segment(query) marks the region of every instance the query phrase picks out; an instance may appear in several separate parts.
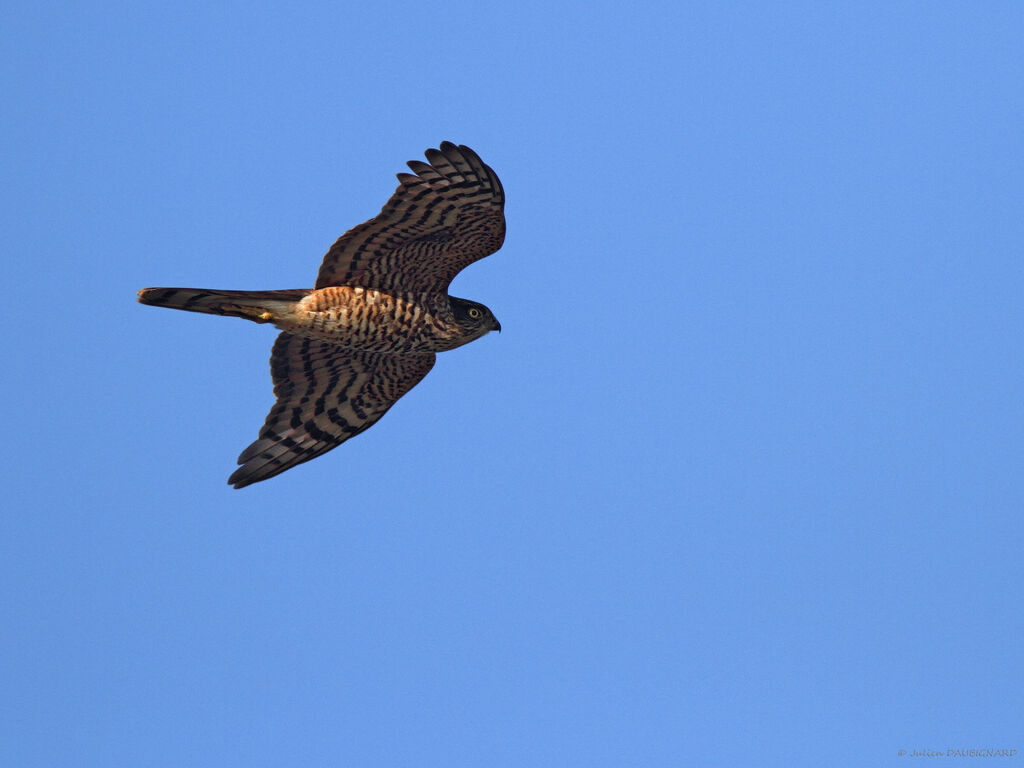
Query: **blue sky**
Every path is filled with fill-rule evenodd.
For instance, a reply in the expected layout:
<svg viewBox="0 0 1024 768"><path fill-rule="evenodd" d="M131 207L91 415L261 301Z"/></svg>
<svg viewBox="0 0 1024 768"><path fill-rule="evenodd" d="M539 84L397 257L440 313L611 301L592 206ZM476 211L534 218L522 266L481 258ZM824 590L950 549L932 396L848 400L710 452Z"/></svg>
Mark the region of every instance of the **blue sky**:
<svg viewBox="0 0 1024 768"><path fill-rule="evenodd" d="M338 766L904 765L899 749L1024 748L1022 617L1024 185L1024 11L1019 3L452 3L11 3L0 31L0 165L6 248L4 507L0 545L0 762L6 765ZM311 287L324 250L344 230L376 214L407 161L445 139L470 145L499 173L507 194L508 237L502 251L460 274L451 292L491 306L504 330L451 353L373 429L322 458L240 492L225 485L237 455L255 436L272 401L267 365L273 329L235 320L137 306L134 291L152 285L253 289Z"/></svg>

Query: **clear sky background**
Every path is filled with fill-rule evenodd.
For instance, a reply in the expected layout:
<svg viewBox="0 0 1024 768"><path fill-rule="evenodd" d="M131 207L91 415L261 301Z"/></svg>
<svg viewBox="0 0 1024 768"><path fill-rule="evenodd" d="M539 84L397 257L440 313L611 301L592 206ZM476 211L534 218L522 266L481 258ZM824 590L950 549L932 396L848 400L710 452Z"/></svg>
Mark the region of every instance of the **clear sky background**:
<svg viewBox="0 0 1024 768"><path fill-rule="evenodd" d="M136 3L7 3L0 29L0 167L5 251L0 642L0 764L14 766L430 766L907 765L898 749L1024 749L1024 521L1024 180L1024 7L1019 3L782 3ZM311 287L324 251L344 230L376 214L396 185L393 174L444 139L470 145L501 175L508 198L505 248L459 275L451 292L490 305L505 330L440 357L434 371L370 431L316 461L239 492L224 482L273 402L267 362L274 330L246 322L137 306L135 290L154 285L255 289Z"/></svg>

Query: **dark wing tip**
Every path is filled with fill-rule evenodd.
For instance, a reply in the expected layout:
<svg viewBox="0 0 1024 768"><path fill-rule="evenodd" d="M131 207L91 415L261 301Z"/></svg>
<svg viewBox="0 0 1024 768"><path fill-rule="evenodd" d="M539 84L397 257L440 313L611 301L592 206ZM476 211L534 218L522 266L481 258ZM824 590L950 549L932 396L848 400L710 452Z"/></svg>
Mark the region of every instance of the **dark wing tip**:
<svg viewBox="0 0 1024 768"><path fill-rule="evenodd" d="M230 476L226 482L235 489L240 489L252 484L258 480L250 476L246 477L244 472L245 467L238 467Z"/></svg>
<svg viewBox="0 0 1024 768"><path fill-rule="evenodd" d="M238 489L269 479L283 472L292 467L294 463L250 461L236 469L227 480L228 484Z"/></svg>
<svg viewBox="0 0 1024 768"><path fill-rule="evenodd" d="M227 480L228 484L233 486L236 490L269 478L271 475L266 474L267 464L260 464L257 462L248 461L244 458L248 452L248 448L239 458L239 463L242 466L237 467Z"/></svg>
<svg viewBox="0 0 1024 768"><path fill-rule="evenodd" d="M339 443L300 439L269 437L264 436L259 438L242 451L237 460L240 465L228 479L228 483L239 488L274 477L293 467L306 462L328 451Z"/></svg>
<svg viewBox="0 0 1024 768"><path fill-rule="evenodd" d="M459 167L460 163L463 167L460 172L465 173L466 167L476 175L478 180L484 187L488 187L493 191L495 200L503 207L505 199L504 189L495 171L483 161L477 153L470 147L463 144L457 145L449 141L441 141L439 149L428 149L424 152L428 160L436 166L438 160Z"/></svg>

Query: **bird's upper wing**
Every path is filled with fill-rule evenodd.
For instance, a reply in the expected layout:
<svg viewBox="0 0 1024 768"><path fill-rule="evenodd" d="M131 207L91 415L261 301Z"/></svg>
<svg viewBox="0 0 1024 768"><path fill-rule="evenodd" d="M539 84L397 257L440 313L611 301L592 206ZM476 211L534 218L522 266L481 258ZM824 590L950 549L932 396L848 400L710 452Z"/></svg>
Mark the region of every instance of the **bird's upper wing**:
<svg viewBox="0 0 1024 768"><path fill-rule="evenodd" d="M394 403L420 381L432 368L435 358L434 353L414 354L374 353L351 350L324 342L300 337L284 332L279 335L272 350L271 367L276 400L256 441L242 452L237 462L241 465L227 481L238 488L270 478L292 467L321 455L376 423Z"/></svg>
<svg viewBox="0 0 1024 768"><path fill-rule="evenodd" d="M505 232L503 189L498 177L470 148L443 141L439 149L428 149L425 154L429 164L417 160L407 163L414 174L398 173L400 184L379 215L343 234L326 254L316 281L316 288L340 285L356 285L383 290L393 289L443 291L460 270L495 251L502 245Z"/></svg>

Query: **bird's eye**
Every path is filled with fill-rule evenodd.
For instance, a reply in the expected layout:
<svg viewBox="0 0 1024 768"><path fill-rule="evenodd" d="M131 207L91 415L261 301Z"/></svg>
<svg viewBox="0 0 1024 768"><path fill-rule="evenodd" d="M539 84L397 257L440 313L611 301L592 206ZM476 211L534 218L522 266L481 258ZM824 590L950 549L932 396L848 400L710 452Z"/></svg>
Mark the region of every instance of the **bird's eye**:
<svg viewBox="0 0 1024 768"><path fill-rule="evenodd" d="M468 313L469 317L473 319L479 319L482 315L481 309L475 308L469 308Z"/></svg>

